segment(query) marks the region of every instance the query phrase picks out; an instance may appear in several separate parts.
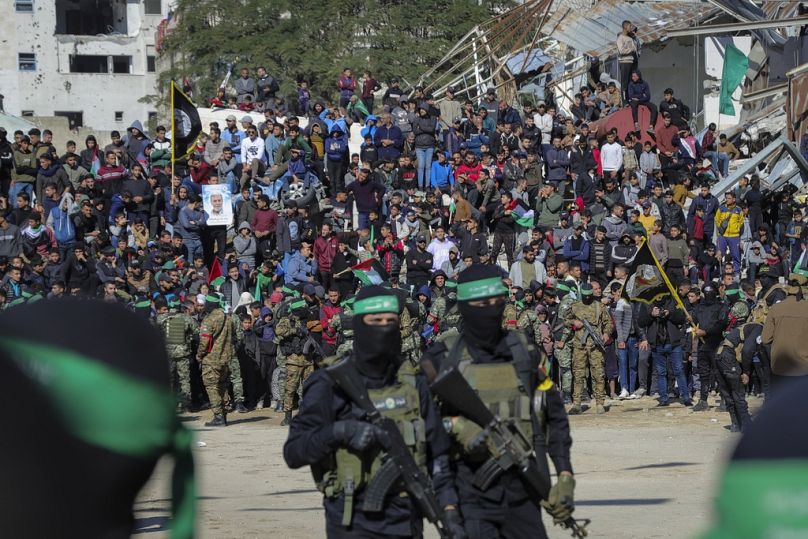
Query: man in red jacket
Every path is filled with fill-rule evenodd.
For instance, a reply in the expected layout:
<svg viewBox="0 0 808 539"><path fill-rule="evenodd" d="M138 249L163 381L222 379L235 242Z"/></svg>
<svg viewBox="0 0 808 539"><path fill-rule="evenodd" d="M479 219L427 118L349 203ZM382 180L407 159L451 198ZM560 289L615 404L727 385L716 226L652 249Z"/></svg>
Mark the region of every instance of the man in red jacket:
<svg viewBox="0 0 808 539"><path fill-rule="evenodd" d="M257 198L256 203L257 208L251 221L250 225L258 243L258 252L261 259L265 259L274 250L278 217L278 213L270 207L270 202L268 197L262 194Z"/></svg>
<svg viewBox="0 0 808 539"><path fill-rule="evenodd" d="M337 340L337 330L330 324L333 317L338 315L344 311L340 304L340 294L336 286L328 289L328 299L321 305L319 317L322 329L322 348L324 357L328 357L336 354Z"/></svg>
<svg viewBox="0 0 808 539"><path fill-rule="evenodd" d="M321 228L321 234L315 239L313 249L314 255L317 265L320 281L326 290L330 290L334 283L332 273L332 264L338 250L339 240L333 232L330 224L324 223Z"/></svg>

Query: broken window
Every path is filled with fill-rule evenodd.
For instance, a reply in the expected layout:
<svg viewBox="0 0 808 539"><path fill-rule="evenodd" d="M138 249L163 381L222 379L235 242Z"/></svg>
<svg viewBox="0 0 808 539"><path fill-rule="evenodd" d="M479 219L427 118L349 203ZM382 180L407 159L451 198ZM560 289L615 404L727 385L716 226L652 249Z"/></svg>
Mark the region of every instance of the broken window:
<svg viewBox="0 0 808 539"><path fill-rule="evenodd" d="M69 129L73 130L83 126L83 112L75 111L55 111L54 116L67 118L68 122Z"/></svg>
<svg viewBox="0 0 808 539"><path fill-rule="evenodd" d="M112 56L113 73L126 74L131 73L132 56Z"/></svg>
<svg viewBox="0 0 808 539"><path fill-rule="evenodd" d="M36 57L35 53L18 53L18 69L21 71L36 71Z"/></svg>
<svg viewBox="0 0 808 539"><path fill-rule="evenodd" d="M108 57L99 55L70 55L70 73L109 73Z"/></svg>
<svg viewBox="0 0 808 539"><path fill-rule="evenodd" d="M161 15L161 0L144 0L144 5L145 15Z"/></svg>
<svg viewBox="0 0 808 539"><path fill-rule="evenodd" d="M127 34L126 2L113 2L109 0L56 0L56 34L79 35L90 35Z"/></svg>
<svg viewBox="0 0 808 539"><path fill-rule="evenodd" d="M156 57L152 55L148 55L150 56L147 56L147 71L148 73L152 73L156 72Z"/></svg>

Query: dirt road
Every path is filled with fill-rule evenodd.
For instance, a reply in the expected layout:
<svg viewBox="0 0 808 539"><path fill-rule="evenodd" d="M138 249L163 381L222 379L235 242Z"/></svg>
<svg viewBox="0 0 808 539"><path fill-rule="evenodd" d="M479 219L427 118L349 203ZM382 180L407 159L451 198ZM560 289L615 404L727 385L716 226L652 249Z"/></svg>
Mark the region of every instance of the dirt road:
<svg viewBox="0 0 808 539"><path fill-rule="evenodd" d="M668 408L655 408L655 401L648 398L615 404L608 414L596 416L592 411L572 418L573 460L576 476L576 516L591 518L590 538L689 538L705 528L710 518L715 482L724 458L739 436L728 432L729 415L717 412L693 413L675 404ZM204 539L262 538L313 539L325 536L320 494L314 489L308 470L289 470L283 462L281 451L287 429L279 426L281 414L263 411L231 416L231 425L223 429L206 429L201 425L207 415L189 417L187 424L196 431L199 505L198 536ZM168 537L170 462L162 462L136 504L137 536L150 539ZM551 539L569 537L564 531L549 524Z"/></svg>

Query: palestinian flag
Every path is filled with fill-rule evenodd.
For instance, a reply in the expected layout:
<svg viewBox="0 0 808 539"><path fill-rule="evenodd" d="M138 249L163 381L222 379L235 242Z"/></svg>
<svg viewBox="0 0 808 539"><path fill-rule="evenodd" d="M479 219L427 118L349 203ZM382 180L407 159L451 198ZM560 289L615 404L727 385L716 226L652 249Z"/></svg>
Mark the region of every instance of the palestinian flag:
<svg viewBox="0 0 808 539"><path fill-rule="evenodd" d="M353 266L350 268L353 273L364 286L373 285L379 285L388 280L389 276L388 274L381 264L380 261L374 258L372 258Z"/></svg>
<svg viewBox="0 0 808 539"><path fill-rule="evenodd" d="M662 267L652 251L648 242L644 241L640 246L633 260L632 268L633 272L625 284L625 291L630 300L639 301L650 304L667 295L671 294L677 299L677 303L681 303L676 290L670 282Z"/></svg>
<svg viewBox="0 0 808 539"><path fill-rule="evenodd" d="M535 215L533 210L526 207L523 202L514 199L509 205L507 209L510 209L516 223L521 226L529 229L533 228Z"/></svg>
<svg viewBox="0 0 808 539"><path fill-rule="evenodd" d="M225 278L224 276L219 262L218 257L214 257L214 258L209 271L208 283L210 286L217 287L221 286L225 282Z"/></svg>
<svg viewBox="0 0 808 539"><path fill-rule="evenodd" d="M202 131L202 123L196 107L187 95L172 81L171 85L172 137L172 160L185 158L193 152L197 139Z"/></svg>

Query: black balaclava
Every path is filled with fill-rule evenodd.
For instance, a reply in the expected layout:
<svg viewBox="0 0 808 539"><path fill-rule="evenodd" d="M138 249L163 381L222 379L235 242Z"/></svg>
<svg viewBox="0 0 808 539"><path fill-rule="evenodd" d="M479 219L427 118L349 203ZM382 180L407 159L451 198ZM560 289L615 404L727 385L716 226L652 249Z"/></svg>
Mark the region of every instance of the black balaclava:
<svg viewBox="0 0 808 539"><path fill-rule="evenodd" d="M391 291L380 286L373 285L364 287L358 292L353 308L353 326L354 332L353 353L357 367L361 373L369 378L378 379L388 378L398 366L401 349L401 335L398 323L381 326L366 325L363 319L365 314L390 313L399 314L399 301L397 296Z"/></svg>
<svg viewBox="0 0 808 539"><path fill-rule="evenodd" d="M221 299L217 292L210 292L205 298L205 306L204 308L206 313L210 313L219 308L221 308Z"/></svg>
<svg viewBox="0 0 808 539"><path fill-rule="evenodd" d="M593 290L591 284L587 283L583 283L580 288L581 294L581 300L584 305L589 305L593 303L594 299Z"/></svg>
<svg viewBox="0 0 808 539"><path fill-rule="evenodd" d="M464 328L463 337L482 348L491 352L495 349L502 335L501 323L505 305L504 299L508 294L508 290L502 281L502 276L498 268L492 265L474 264L459 274L457 291L458 303L458 309L463 318ZM476 300L490 299L494 297L503 297L503 301L495 305L473 306L469 303Z"/></svg>
<svg viewBox="0 0 808 539"><path fill-rule="evenodd" d="M706 305L711 305L717 302L718 295L718 291L713 285L708 283L702 289L703 303Z"/></svg>

